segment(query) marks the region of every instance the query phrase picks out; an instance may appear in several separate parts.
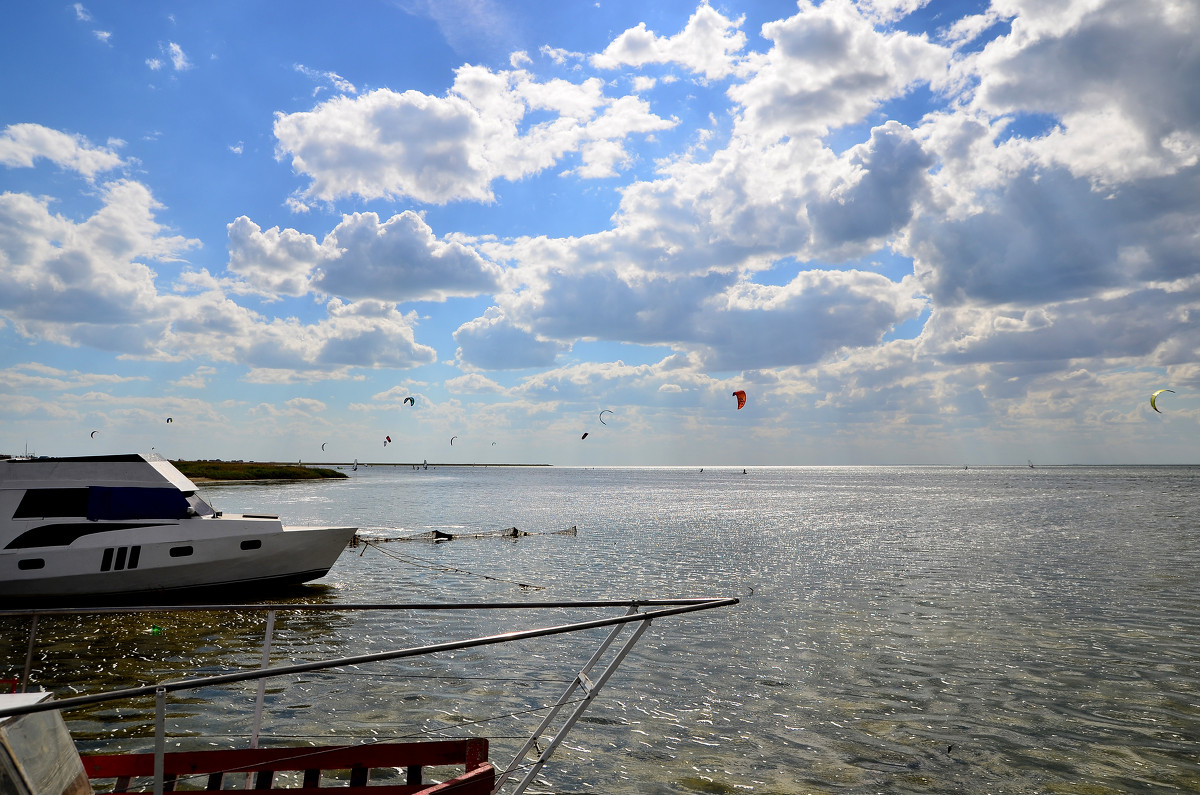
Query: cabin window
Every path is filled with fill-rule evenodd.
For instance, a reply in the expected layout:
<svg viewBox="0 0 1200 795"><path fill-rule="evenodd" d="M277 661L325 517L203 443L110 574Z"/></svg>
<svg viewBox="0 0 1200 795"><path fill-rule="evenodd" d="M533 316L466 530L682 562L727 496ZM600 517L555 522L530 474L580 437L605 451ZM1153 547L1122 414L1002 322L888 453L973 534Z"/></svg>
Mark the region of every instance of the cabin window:
<svg viewBox="0 0 1200 795"><path fill-rule="evenodd" d="M140 556L140 544L129 547L106 548L103 553L100 571L105 572L112 570L120 571L126 569L134 569L138 567Z"/></svg>
<svg viewBox="0 0 1200 795"><path fill-rule="evenodd" d="M191 556L193 553L193 546L180 546L178 547L172 547L169 551L169 555L172 557L182 557Z"/></svg>
<svg viewBox="0 0 1200 795"><path fill-rule="evenodd" d="M48 488L27 490L12 518L85 517L90 520L179 519L187 516L190 505L188 498L175 488L113 487L92 487L88 488ZM211 513L211 508L197 498L194 513Z"/></svg>
<svg viewBox="0 0 1200 795"><path fill-rule="evenodd" d="M88 488L43 488L27 490L13 515L14 519L46 517L83 517L88 515Z"/></svg>
<svg viewBox="0 0 1200 795"><path fill-rule="evenodd" d="M186 495L187 504L191 507L194 514L200 516L211 516L215 514L215 511L208 503L195 493L190 493Z"/></svg>
<svg viewBox="0 0 1200 795"><path fill-rule="evenodd" d="M183 493L174 488L121 487L105 487L95 486L88 489L88 500L86 516L90 520L171 519L182 519L188 515L189 503Z"/></svg>
<svg viewBox="0 0 1200 795"><path fill-rule="evenodd" d="M241 549L245 551L258 549L261 548L262 544L261 540L253 539L251 540L245 540L241 542Z"/></svg>
<svg viewBox="0 0 1200 795"><path fill-rule="evenodd" d="M18 561L18 570L34 570L44 568L45 564L44 560L39 558L32 559L24 559Z"/></svg>

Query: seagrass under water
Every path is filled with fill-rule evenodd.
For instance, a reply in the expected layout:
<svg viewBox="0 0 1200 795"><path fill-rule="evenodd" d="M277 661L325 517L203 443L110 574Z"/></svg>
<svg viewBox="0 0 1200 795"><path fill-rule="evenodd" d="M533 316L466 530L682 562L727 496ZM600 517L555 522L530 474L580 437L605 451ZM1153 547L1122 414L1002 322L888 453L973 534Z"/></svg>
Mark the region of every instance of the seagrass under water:
<svg viewBox="0 0 1200 795"><path fill-rule="evenodd" d="M370 467L338 482L209 486L201 490L220 511L277 510L290 524L357 523L365 536L395 538L437 529L461 536L448 542L395 541L347 550L328 577L300 598L330 603L552 600L706 595L742 597L738 607L654 624L544 774L542 790L561 792L676 793L700 792L1007 793L1200 789L1194 745L1200 719L1200 553L1200 467L894 468L611 469ZM554 701L595 645L557 640L300 677L268 686L265 741L475 734L493 739L493 760L503 764L540 718L529 710ZM35 674L47 687L96 689L259 665L262 617L216 615L185 620L157 617L44 622ZM277 662L378 651L563 621L554 611L500 620L480 614L325 614L279 618L272 657ZM253 686L172 699L167 728L180 744L200 748L245 742L253 706ZM145 747L152 711L148 702L69 715L71 729L90 746ZM0 661L24 661L22 626L8 623ZM514 539L461 537L515 527L534 534ZM574 524L577 536L554 534Z"/></svg>

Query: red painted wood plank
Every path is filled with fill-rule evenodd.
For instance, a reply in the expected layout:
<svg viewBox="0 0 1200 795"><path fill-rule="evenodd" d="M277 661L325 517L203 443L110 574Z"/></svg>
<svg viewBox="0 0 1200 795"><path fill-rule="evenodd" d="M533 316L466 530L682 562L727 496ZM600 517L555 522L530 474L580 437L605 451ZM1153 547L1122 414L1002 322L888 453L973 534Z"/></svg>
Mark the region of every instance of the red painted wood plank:
<svg viewBox="0 0 1200 795"><path fill-rule="evenodd" d="M486 795L490 794L495 782L495 768L490 764L485 764L462 775L438 784L420 790L412 795L437 795L441 793L453 792L457 795ZM369 792L374 795L374 788Z"/></svg>
<svg viewBox="0 0 1200 795"><path fill-rule="evenodd" d="M206 773L223 770L262 770L347 769L358 766L370 768L451 765L462 764L469 767L487 758L487 739L405 743L384 743L353 746L333 746L304 748L227 750L167 753L164 757L164 773L185 774ZM90 778L115 778L119 776L145 776L153 774L153 753L82 755L84 768Z"/></svg>
<svg viewBox="0 0 1200 795"><path fill-rule="evenodd" d="M334 786L322 788L307 786L299 788L290 788L279 790L291 795L439 795L451 792L455 795L490 795L495 783L495 769L489 762L469 772L439 784L424 787L405 785L392 785L357 787ZM243 791L239 780L237 791Z"/></svg>
<svg viewBox="0 0 1200 795"><path fill-rule="evenodd" d="M477 739L301 748L249 749L168 753L164 755L164 775L169 778L227 772L233 780L239 773L263 771L266 775L256 776L264 785L271 780L271 771L305 770L305 786L300 789L288 789L289 795L318 795L329 790L313 786L318 780L313 774L320 770L351 770L351 786L337 788L348 795L362 790L373 795L433 795L453 789L456 795L487 795L494 785L495 769L487 760L488 744L487 739ZM126 790L130 777L148 777L153 775L154 753L81 755L87 776L94 779L118 778L117 793ZM405 768L464 765L465 773L441 784L425 787L418 785L390 785L366 787L368 770L372 768Z"/></svg>

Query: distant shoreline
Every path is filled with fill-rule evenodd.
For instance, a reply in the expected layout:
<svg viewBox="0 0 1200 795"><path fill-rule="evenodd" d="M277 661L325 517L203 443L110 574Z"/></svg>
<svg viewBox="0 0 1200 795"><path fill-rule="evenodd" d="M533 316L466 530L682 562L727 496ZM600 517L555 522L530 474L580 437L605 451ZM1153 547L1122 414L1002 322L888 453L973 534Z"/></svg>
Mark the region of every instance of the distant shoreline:
<svg viewBox="0 0 1200 795"><path fill-rule="evenodd" d="M431 462L360 462L356 465L361 468L366 467L402 467L419 469L448 468L456 467L461 468L516 467L551 467L553 464L541 463L461 463ZM308 466L352 468L356 462L316 462L309 464L301 464L301 466Z"/></svg>
<svg viewBox="0 0 1200 795"><path fill-rule="evenodd" d="M413 469L452 467L548 467L548 464L478 463L399 463L343 462L297 463L207 460L178 460L170 462L186 477L192 480L206 482L219 481L345 479L349 477L345 470L352 470L356 466L360 468L383 467L403 467Z"/></svg>
<svg viewBox="0 0 1200 795"><path fill-rule="evenodd" d="M202 460L176 460L171 462L184 476L190 479L206 481L221 480L286 480L348 478L346 474L337 470L296 464L287 464L271 462L222 461Z"/></svg>

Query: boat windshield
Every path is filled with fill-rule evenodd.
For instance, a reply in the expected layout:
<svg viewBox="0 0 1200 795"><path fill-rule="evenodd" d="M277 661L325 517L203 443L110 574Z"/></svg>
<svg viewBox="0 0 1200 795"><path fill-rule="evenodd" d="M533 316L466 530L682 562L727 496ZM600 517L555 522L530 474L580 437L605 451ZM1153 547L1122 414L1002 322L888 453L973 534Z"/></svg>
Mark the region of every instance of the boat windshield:
<svg viewBox="0 0 1200 795"><path fill-rule="evenodd" d="M203 516L212 516L216 513L214 509L197 494L194 493L187 496L187 502L194 515Z"/></svg>

